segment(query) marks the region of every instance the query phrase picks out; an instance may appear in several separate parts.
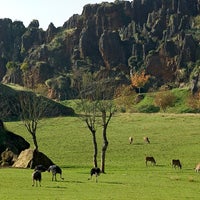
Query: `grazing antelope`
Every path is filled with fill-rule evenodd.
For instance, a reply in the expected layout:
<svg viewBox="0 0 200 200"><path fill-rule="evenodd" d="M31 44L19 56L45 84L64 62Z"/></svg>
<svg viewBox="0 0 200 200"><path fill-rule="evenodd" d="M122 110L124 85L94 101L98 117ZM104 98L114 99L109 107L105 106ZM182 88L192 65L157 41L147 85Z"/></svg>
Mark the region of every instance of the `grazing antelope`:
<svg viewBox="0 0 200 200"><path fill-rule="evenodd" d="M199 164L197 164L196 168L195 166L195 171L198 172L200 171L200 162Z"/></svg>
<svg viewBox="0 0 200 200"><path fill-rule="evenodd" d="M145 140L143 141L149 144L150 144L150 141L148 137L144 137L143 139Z"/></svg>
<svg viewBox="0 0 200 200"><path fill-rule="evenodd" d="M145 159L146 167L147 165L147 163L150 162L154 165L156 165L156 161L155 161L154 157L147 156Z"/></svg>
<svg viewBox="0 0 200 200"><path fill-rule="evenodd" d="M131 145L133 141L133 137L130 136L129 138L129 142Z"/></svg>
<svg viewBox="0 0 200 200"><path fill-rule="evenodd" d="M32 175L32 182L33 182L32 186L34 186L36 182L36 186L38 186L37 183L39 180L39 184L41 187L41 180L42 176L41 175L41 171L37 170L33 172Z"/></svg>
<svg viewBox="0 0 200 200"><path fill-rule="evenodd" d="M88 180L92 179L92 177L94 174L96 178L96 182L97 182L97 178L100 174L101 172L100 168L96 167L92 168L90 171L90 175L91 175L88 179Z"/></svg>
<svg viewBox="0 0 200 200"><path fill-rule="evenodd" d="M179 167L181 170L182 166L181 163L179 159L173 159L172 162L172 167L177 168L175 167Z"/></svg>

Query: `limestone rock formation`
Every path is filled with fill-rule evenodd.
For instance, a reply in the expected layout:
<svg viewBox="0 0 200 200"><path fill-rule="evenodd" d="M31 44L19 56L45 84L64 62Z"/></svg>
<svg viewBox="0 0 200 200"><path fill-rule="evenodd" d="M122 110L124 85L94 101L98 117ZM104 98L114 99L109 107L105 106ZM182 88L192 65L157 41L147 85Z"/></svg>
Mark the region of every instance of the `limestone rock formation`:
<svg viewBox="0 0 200 200"><path fill-rule="evenodd" d="M12 167L21 168L29 168L34 169L36 165L42 165L46 168L50 167L49 166L54 164L46 155L41 152L31 149L27 149L23 151L22 151L15 162L12 166Z"/></svg>
<svg viewBox="0 0 200 200"><path fill-rule="evenodd" d="M39 21L33 20L28 27L24 27L23 23L18 21L13 22L9 19L0 19L0 80L9 83L13 83L24 84L24 76L29 84L25 85L30 88L32 85L45 84L47 80L56 80L61 75L71 79L70 82L73 83L78 70L96 72L107 71L107 74L114 77L122 83L126 83L130 82L128 74L131 69L128 63L129 58L136 57L135 63L137 70L145 69L156 82L157 88L172 81L177 88L183 82L188 83L191 81L189 77L200 59L199 48L200 40L198 32L199 25L198 18L200 14L200 6L198 0L183 1L181 0L170 0L166 1L154 0L134 0L132 1L116 1L112 3L104 2L97 4L88 4L83 7L83 11L81 15L74 15L64 22L62 27L56 27L51 23L46 31L39 28ZM47 88L55 95L48 94L59 100L65 96L66 99L77 98L77 84L71 84L67 89L67 95L60 95L59 88ZM17 67L9 70L6 66L9 61L15 62ZM28 67L24 70L21 66L26 63ZM184 70L184 77L180 77L180 75ZM150 83L148 87L153 87ZM194 66L192 69L188 66Z"/></svg>

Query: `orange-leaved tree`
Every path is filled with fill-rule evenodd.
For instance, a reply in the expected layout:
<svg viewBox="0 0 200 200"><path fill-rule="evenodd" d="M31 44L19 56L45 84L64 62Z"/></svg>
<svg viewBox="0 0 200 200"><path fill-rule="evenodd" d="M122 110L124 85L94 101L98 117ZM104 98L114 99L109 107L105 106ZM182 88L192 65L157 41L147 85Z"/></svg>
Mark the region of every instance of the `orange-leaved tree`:
<svg viewBox="0 0 200 200"><path fill-rule="evenodd" d="M132 74L131 75L131 83L132 87L138 88L140 94L140 89L145 85L150 77L150 75L146 75L144 70L141 72L136 72Z"/></svg>

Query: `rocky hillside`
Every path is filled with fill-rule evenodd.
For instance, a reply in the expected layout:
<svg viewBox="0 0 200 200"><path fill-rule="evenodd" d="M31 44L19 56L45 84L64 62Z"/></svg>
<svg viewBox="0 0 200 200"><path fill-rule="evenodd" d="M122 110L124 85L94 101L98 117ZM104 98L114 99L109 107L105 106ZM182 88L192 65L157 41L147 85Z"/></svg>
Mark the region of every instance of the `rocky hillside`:
<svg viewBox="0 0 200 200"><path fill-rule="evenodd" d="M47 87L49 98L66 99L76 98L78 91L78 86L82 72L89 71L96 74L99 78L103 76L110 76L115 78L116 82L116 87L121 84L130 84L130 70L135 71L144 70L151 76L150 81L146 89L156 89L163 85L169 85L172 87L181 87L190 84L193 91L198 89L199 76L200 50L199 46L200 38L200 4L198 0L170 0L166 1L156 0L144 0L122 1L117 0L113 3L89 4L84 6L83 10L81 15L74 15L60 27L56 27L51 23L46 31L39 28L39 21L35 20L31 22L29 26L25 27L22 22L18 21L13 22L9 19L0 19L0 80L4 83L15 83L31 87L43 86Z"/></svg>

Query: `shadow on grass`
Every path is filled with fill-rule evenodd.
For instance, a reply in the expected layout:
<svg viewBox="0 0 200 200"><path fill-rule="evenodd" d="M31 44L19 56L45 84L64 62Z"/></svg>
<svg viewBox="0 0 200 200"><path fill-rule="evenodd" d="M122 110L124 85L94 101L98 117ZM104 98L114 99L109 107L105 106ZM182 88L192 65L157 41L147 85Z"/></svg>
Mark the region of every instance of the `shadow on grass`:
<svg viewBox="0 0 200 200"><path fill-rule="evenodd" d="M123 185L123 183L122 182L118 182L112 181L111 182L107 181L98 181L101 183L110 184L114 185L112 184L119 185Z"/></svg>
<svg viewBox="0 0 200 200"><path fill-rule="evenodd" d="M159 167L166 167L166 165L162 164L157 164L154 166Z"/></svg>
<svg viewBox="0 0 200 200"><path fill-rule="evenodd" d="M44 188L48 188L61 189L66 189L68 187L60 186L47 186Z"/></svg>

